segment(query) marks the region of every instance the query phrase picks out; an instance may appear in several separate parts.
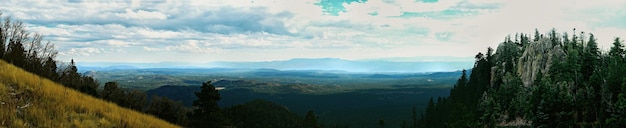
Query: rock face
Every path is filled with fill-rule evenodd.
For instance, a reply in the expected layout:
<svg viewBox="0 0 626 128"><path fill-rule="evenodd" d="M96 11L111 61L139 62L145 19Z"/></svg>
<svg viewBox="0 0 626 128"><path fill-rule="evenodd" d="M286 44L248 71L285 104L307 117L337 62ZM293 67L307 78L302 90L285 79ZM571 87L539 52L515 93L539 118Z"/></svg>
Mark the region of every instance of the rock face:
<svg viewBox="0 0 626 128"><path fill-rule="evenodd" d="M563 61L566 54L563 49L560 45L553 45L548 38L541 38L538 42L530 43L522 54L518 61L517 68L517 72L521 79L525 87L532 86L540 70L543 74L547 74L553 62Z"/></svg>

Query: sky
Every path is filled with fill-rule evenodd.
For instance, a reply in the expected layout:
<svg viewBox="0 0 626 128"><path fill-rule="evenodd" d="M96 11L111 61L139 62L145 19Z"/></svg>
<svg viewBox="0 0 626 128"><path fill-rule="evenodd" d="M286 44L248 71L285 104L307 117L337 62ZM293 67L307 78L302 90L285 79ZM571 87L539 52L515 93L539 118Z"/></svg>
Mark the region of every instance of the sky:
<svg viewBox="0 0 626 128"><path fill-rule="evenodd" d="M0 0L0 10L7 16L23 21L29 31L43 34L46 40L53 42L59 52L58 59L64 61L71 59L81 62L135 62L139 63L162 62L187 62L198 63L216 61L262 61L285 60L293 58L338 58L350 60L413 57L440 58L442 61L461 58L471 58L478 53L486 51L487 47L496 47L508 35L519 33L534 33L535 28L544 33L554 28L559 32L572 33L572 29L593 33L597 37L601 48L608 49L614 37L626 38L626 1L618 0L460 0L106 0Z"/></svg>

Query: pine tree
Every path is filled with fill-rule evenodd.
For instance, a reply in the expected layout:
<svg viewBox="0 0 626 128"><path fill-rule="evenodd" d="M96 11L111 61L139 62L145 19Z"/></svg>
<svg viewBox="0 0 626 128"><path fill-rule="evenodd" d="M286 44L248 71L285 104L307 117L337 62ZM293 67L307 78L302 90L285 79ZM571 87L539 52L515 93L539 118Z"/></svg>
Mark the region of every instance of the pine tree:
<svg viewBox="0 0 626 128"><path fill-rule="evenodd" d="M179 125L185 126L187 125L185 120L187 120L185 116L181 114L183 114L187 111L182 104L183 103L173 101L170 99L166 97L162 97L154 95L153 96L149 105L147 109L146 108L146 113L151 114L159 118L167 121L171 123L175 123Z"/></svg>
<svg viewBox="0 0 626 128"><path fill-rule="evenodd" d="M146 102L146 94L142 92L137 90L132 90L134 91L130 91L125 95L123 105L120 105L127 108L139 111L143 111L144 105Z"/></svg>
<svg viewBox="0 0 626 128"><path fill-rule="evenodd" d="M314 111L308 111L304 118L303 125L306 128L318 128L320 127L317 120L318 117L312 112Z"/></svg>
<svg viewBox="0 0 626 128"><path fill-rule="evenodd" d="M69 65L63 71L60 76L61 82L64 86L76 89L80 89L80 79L81 75L78 72L78 70L73 59L72 59Z"/></svg>
<svg viewBox="0 0 626 128"><path fill-rule="evenodd" d="M591 75L596 68L597 62L598 64L598 59L600 58L600 54L599 49L597 45L596 40L593 34L590 33L589 40L587 43L587 46L585 47L584 56L583 62L582 69L583 80L588 81Z"/></svg>
<svg viewBox="0 0 626 128"><path fill-rule="evenodd" d="M624 48L624 46L620 38L615 38L612 46L609 52L608 62L607 66L607 72L609 72L607 75L606 84L613 100L610 102L615 103L613 102L617 101L617 97L621 90L623 79L626 75L623 73L626 71L626 67L622 65L625 63L624 58L625 53Z"/></svg>
<svg viewBox="0 0 626 128"><path fill-rule="evenodd" d="M56 62L52 57L48 57L44 63L43 70L44 74L43 76L54 81L58 81L59 79L59 74L55 71L57 71L57 67Z"/></svg>
<svg viewBox="0 0 626 128"><path fill-rule="evenodd" d="M24 48L21 42L14 41L10 41L12 42L9 42L7 51L6 56L8 62L18 67L23 68L26 66L26 57Z"/></svg>
<svg viewBox="0 0 626 128"><path fill-rule="evenodd" d="M535 42L539 41L540 37L540 34L538 30L536 29L535 28L535 33L533 41Z"/></svg>
<svg viewBox="0 0 626 128"><path fill-rule="evenodd" d="M190 117L192 125L192 127L200 127L213 128L221 126L225 122L221 116L220 109L217 103L221 98L219 93L211 83L211 80L202 84L200 92L195 92L195 96L199 98L193 102L193 107L195 108L192 113Z"/></svg>
<svg viewBox="0 0 626 128"><path fill-rule="evenodd" d="M113 102L119 105L119 104L123 102L123 98L126 97L125 94L125 93L122 89L117 86L119 86L117 82L107 82L104 87L101 93L101 98L105 100Z"/></svg>

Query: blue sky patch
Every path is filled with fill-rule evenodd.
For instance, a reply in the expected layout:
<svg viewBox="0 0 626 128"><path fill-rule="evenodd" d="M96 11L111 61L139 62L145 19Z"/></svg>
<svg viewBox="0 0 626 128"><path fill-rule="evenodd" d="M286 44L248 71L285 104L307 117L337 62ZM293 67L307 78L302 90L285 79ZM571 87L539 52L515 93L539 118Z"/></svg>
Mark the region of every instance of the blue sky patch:
<svg viewBox="0 0 626 128"><path fill-rule="evenodd" d="M467 16L480 14L479 13L479 12L467 10L458 10L450 9L446 10L437 12L402 12L404 13L396 18L405 18L418 17L422 17L438 19L460 18Z"/></svg>
<svg viewBox="0 0 626 128"><path fill-rule="evenodd" d="M437 0L421 0L422 2L427 3L435 3L439 1Z"/></svg>
<svg viewBox="0 0 626 128"><path fill-rule="evenodd" d="M340 12L346 12L346 10L344 6L343 7L344 2L346 4L350 4L354 2L360 3L364 3L368 1L366 0L322 0L317 3L314 4L319 6L324 10L322 11L326 14L337 16Z"/></svg>

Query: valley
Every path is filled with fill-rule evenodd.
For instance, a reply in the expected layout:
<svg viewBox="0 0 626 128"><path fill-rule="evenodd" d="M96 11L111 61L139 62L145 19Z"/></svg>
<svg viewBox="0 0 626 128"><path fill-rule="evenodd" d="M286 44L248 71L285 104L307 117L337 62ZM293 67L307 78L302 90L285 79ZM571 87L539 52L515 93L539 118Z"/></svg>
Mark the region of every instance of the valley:
<svg viewBox="0 0 626 128"><path fill-rule="evenodd" d="M257 99L268 100L284 106L291 111L303 115L310 110L315 112L319 117L320 123L330 126L377 127L377 120L384 120L391 126L399 127L404 123L409 123L413 120L411 113L414 106L417 111L418 116L425 107L430 97L441 97L449 95L449 90L460 75L461 71L421 73L354 73L335 71L309 70L244 69L243 69L163 69L124 69L93 71L88 71L84 74L97 78L100 82L115 81L125 88L145 91L148 96L155 95L164 96L176 101L180 101L186 106L190 106L193 101L197 99L193 92L200 92L199 86L204 82L210 81L217 87L224 87L219 92L222 98L218 103L221 108L245 103Z"/></svg>

